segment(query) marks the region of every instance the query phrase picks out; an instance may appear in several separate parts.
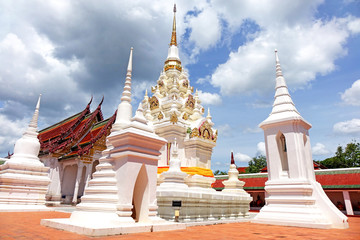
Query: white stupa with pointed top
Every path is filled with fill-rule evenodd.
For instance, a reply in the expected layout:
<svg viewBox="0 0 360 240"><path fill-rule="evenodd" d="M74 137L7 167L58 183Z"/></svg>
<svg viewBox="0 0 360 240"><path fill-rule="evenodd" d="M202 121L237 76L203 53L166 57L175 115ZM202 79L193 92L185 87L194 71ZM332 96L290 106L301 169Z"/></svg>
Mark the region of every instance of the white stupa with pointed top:
<svg viewBox="0 0 360 240"><path fill-rule="evenodd" d="M144 116L142 104L139 105L134 117L132 117L131 94L132 48L131 49L124 90L118 109L117 118L112 128L112 132L106 137L108 149L104 150L91 180L85 189L83 197L69 219L50 219L42 220L43 225L54 227L82 234L94 236L102 236L128 233L157 231L161 229L184 229L185 226L177 224L168 224L157 216L156 192L157 180L157 169L161 146L165 146L166 140L156 135L153 127Z"/></svg>
<svg viewBox="0 0 360 240"><path fill-rule="evenodd" d="M225 187L223 191L223 192L227 192L238 193L244 196L244 197L248 197L248 199L252 199L251 198L250 194L246 193L246 192L243 188L243 187L245 184L245 182L238 179L239 172L236 167L233 154L233 151L231 151L231 160L230 167L228 172L228 176L229 176L228 180L223 181L223 183Z"/></svg>
<svg viewBox="0 0 360 240"><path fill-rule="evenodd" d="M11 157L9 161L13 162L32 163L38 165L45 166L39 160L38 156L40 148L40 143L37 137L38 133L37 132L37 125L39 113L41 94L40 94L32 119L27 129L23 134L23 135L16 143L14 149L14 153Z"/></svg>
<svg viewBox="0 0 360 240"><path fill-rule="evenodd" d="M272 111L269 117L259 125L264 131L266 150L268 176L268 180L265 184L266 198L266 204L252 222L259 223L292 226L315 228L348 228L347 217L340 212L332 203L328 198L320 184L316 181L315 176L309 134L310 124L304 120L296 109L294 104L289 94L281 69L276 49L275 51L276 61L276 79L275 98Z"/></svg>
<svg viewBox="0 0 360 240"><path fill-rule="evenodd" d="M130 53L127 70L124 88L123 91L120 104L118 105L118 109L115 123L114 123L112 128L112 132L117 131L129 125L131 120L132 115L131 94L131 87L132 65L132 59L133 47L131 47Z"/></svg>
<svg viewBox="0 0 360 240"><path fill-rule="evenodd" d="M48 176L48 172L49 168L44 166L38 157L40 147L40 143L37 137L37 125L39 113L41 95L40 95L31 121L27 129L22 136L16 143L14 149L14 153L9 160L2 165L0 165L0 211L7 211L12 209L23 210L30 210L34 211L49 210L45 206L45 196L50 180Z"/></svg>
<svg viewBox="0 0 360 240"><path fill-rule="evenodd" d="M163 181L157 189L158 193L162 191L163 189L166 190L170 188L171 189L177 191L181 190L188 189L188 187L185 183L185 179L188 175L186 173L181 171L181 161L178 157L178 144L175 137L175 139L173 143L172 142L171 151L172 149L169 167L169 170L161 174L164 180Z"/></svg>
<svg viewBox="0 0 360 240"><path fill-rule="evenodd" d="M311 125L305 121L297 110L293 102L289 93L287 85L281 69L279 58L276 50L275 49L276 71L276 81L274 101L272 110L268 118L261 123L260 127L265 124L273 123L279 121L294 119L301 119L305 123Z"/></svg>

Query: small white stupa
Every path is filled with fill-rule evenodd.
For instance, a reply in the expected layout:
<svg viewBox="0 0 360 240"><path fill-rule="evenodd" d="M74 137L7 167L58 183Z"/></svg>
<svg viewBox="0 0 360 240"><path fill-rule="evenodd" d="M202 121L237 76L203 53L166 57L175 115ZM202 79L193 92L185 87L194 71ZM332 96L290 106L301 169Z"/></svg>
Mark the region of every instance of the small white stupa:
<svg viewBox="0 0 360 240"><path fill-rule="evenodd" d="M163 182L160 185L157 189L159 192L163 189L167 189L168 188L173 189L173 191L188 189L188 185L186 184L185 183L185 178L189 175L184 172L181 171L181 161L178 157L178 145L175 137L175 140L171 147L172 152L169 169L168 171L162 173Z"/></svg>
<svg viewBox="0 0 360 240"><path fill-rule="evenodd" d="M292 226L315 228L348 228L347 217L338 210L332 203L324 192L321 186L316 180L313 165L309 133L311 126L308 122L304 120L297 110L291 98L284 78L281 69L276 49L275 51L276 61L276 89L274 102L272 111L267 119L259 125L264 131L267 158L268 180L265 184L265 190L267 194L266 200L266 204L252 222L259 223Z"/></svg>
<svg viewBox="0 0 360 240"><path fill-rule="evenodd" d="M242 194L249 197L250 200L250 194L248 194L243 188L245 182L238 179L239 175L239 172L236 167L234 159L233 152L231 152L231 161L230 168L228 172L228 176L229 176L228 180L224 181L223 182L224 186L225 186L222 192L240 193Z"/></svg>
<svg viewBox="0 0 360 240"><path fill-rule="evenodd" d="M45 205L45 196L50 180L48 176L48 172L49 168L44 166L38 157L40 147L40 143L37 137L37 124L38 120L41 94L40 94L33 117L27 129L22 136L16 143L14 149L14 153L9 160L2 165L0 165L0 211L27 211L25 210L33 211L50 210Z"/></svg>

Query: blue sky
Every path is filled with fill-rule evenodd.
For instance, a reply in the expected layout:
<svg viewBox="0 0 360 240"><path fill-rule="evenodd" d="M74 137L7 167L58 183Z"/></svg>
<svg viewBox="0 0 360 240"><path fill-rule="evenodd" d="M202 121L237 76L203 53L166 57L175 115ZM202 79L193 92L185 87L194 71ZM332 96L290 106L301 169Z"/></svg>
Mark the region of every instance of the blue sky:
<svg viewBox="0 0 360 240"><path fill-rule="evenodd" d="M360 141L360 52L360 1L325 1L321 0L307 1L290 1L282 0L262 1L178 0L177 5L177 21L178 39L182 63L189 72L191 84L198 89L204 106L210 108L214 123L220 134L212 158L212 169L228 170L230 151L234 150L237 166L246 166L249 159L255 155L264 153L264 139L262 130L257 127L270 113L274 94L275 76L274 48L278 49L282 69L295 105L303 117L313 125L310 134L314 160L320 160L333 155L338 145L344 145L352 140ZM150 4L146 1L85 1L0 1L0 65L0 157L13 151L14 142L19 138L29 122L39 93L43 93L39 125L40 129L82 110L93 94L94 98L93 108L105 96L103 107L104 116L109 117L114 111L120 100L130 47L134 47L133 74L133 103L135 107L142 100L145 90L155 85L167 54L167 48L170 40L172 21L172 1L154 0Z"/></svg>

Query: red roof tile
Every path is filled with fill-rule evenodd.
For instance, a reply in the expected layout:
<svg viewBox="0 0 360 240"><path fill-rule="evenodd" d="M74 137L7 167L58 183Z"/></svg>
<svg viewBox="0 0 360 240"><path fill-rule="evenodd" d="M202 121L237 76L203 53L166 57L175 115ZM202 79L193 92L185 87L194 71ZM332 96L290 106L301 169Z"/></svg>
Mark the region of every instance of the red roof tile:
<svg viewBox="0 0 360 240"><path fill-rule="evenodd" d="M315 171L316 176L316 180L321 184L323 188L331 189L348 188L356 188L360 189L360 168L348 168L346 169L339 169L323 170ZM263 174L258 173L254 174L240 174L238 179L245 182L244 189L264 189L265 183L268 179L268 174ZM213 183L213 188L220 189L224 188L223 181L227 179L227 175L226 177L218 177L214 184Z"/></svg>

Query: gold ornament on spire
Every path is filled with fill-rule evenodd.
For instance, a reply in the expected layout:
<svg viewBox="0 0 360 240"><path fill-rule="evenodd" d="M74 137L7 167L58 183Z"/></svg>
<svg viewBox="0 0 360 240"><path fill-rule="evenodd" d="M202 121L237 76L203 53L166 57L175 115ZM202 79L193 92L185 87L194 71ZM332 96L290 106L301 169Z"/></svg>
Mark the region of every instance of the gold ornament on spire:
<svg viewBox="0 0 360 240"><path fill-rule="evenodd" d="M176 9L176 4L174 4L174 10L173 8L174 15L173 22L173 26L171 39L170 46L174 45L177 46L176 31L176 15L175 17Z"/></svg>

